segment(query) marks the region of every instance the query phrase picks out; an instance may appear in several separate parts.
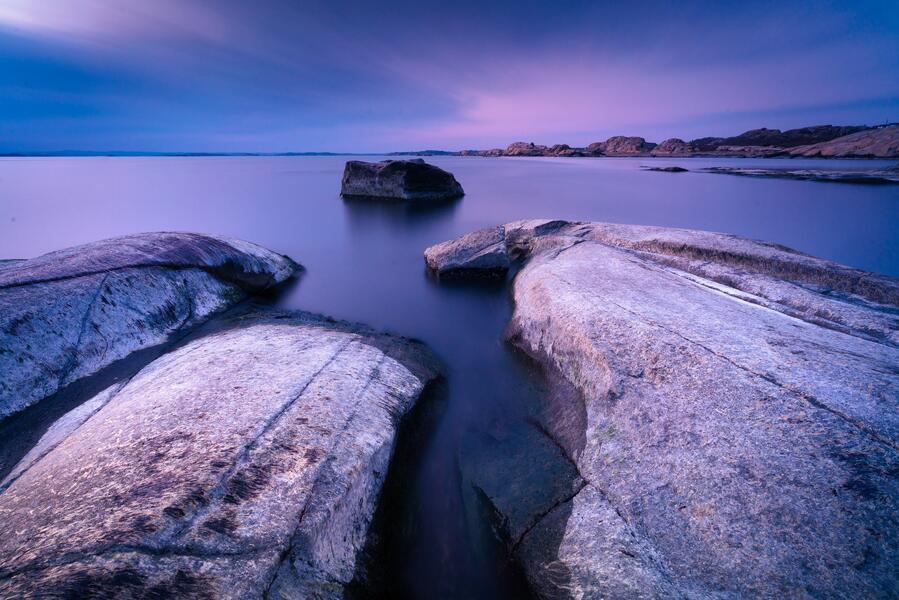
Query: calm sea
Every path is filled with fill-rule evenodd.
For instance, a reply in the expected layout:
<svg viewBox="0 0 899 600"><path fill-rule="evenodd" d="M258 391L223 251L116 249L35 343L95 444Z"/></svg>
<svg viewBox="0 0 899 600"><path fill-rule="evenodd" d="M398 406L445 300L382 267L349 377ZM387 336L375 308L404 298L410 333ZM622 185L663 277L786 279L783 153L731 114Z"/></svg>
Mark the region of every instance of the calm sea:
<svg viewBox="0 0 899 600"><path fill-rule="evenodd" d="M646 172L640 165L681 165L691 169L707 166L839 166L841 161L586 159L429 157L425 159L453 172L467 192L461 201L430 210L402 205L342 201L338 194L344 157L291 157L101 158L0 158L0 258L25 258L81 243L134 232L165 230L208 232L250 240L292 257L308 268L301 280L278 299L279 304L364 323L425 340L444 361L446 374L441 413L424 441L414 447L416 459L401 483L406 492L395 508L403 516L391 541L395 565L393 597L515 597L521 594L520 581L506 567L504 552L465 515L465 490L459 475L459 448L469 434L498 435L520 424L539 394L533 372L502 342L502 331L510 313L508 289L498 285L437 285L426 276L421 253L426 246L479 228L525 218L557 218L659 225L721 231L772 241L853 266L899 276L899 186L870 186L751 178L712 174ZM889 166L892 162L852 161L851 166Z"/></svg>

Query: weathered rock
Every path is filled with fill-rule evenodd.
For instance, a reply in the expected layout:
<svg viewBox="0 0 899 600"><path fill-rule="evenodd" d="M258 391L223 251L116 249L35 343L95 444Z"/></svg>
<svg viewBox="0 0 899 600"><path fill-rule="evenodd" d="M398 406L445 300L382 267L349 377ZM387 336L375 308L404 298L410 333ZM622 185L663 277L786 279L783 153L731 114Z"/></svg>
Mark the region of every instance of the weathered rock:
<svg viewBox="0 0 899 600"><path fill-rule="evenodd" d="M547 155L551 156L570 157L577 157L584 156L584 148L573 148L566 144L556 144L547 150Z"/></svg>
<svg viewBox="0 0 899 600"><path fill-rule="evenodd" d="M603 156L648 156L656 144L647 142L643 137L613 136L603 142L594 143L587 146L586 151L588 155Z"/></svg>
<svg viewBox="0 0 899 600"><path fill-rule="evenodd" d="M531 142L516 142L509 145L503 155L510 156L544 156L547 154L548 150L547 146L541 145L537 145Z"/></svg>
<svg viewBox="0 0 899 600"><path fill-rule="evenodd" d="M793 148L790 153L794 156L815 157L859 158L894 158L899 157L899 125L891 125L862 131L825 142Z"/></svg>
<svg viewBox="0 0 899 600"><path fill-rule="evenodd" d="M55 252L30 260L0 264L0 398L0 419L25 408L78 379L94 373L137 350L160 344L175 332L204 321L210 315L236 303L248 293L257 293L286 280L299 268L292 260L246 242L190 233L150 233L112 239Z"/></svg>
<svg viewBox="0 0 899 600"><path fill-rule="evenodd" d="M508 331L511 339L580 395L557 394L541 425L576 466L585 487L541 517L513 548L536 590L542 597L891 597L899 593L899 373L899 281L808 256L777 245L721 234L650 227L556 221L510 223L504 227L507 251L524 262L514 281L515 310Z"/></svg>
<svg viewBox="0 0 899 600"><path fill-rule="evenodd" d="M685 141L678 138L671 138L662 142L651 150L650 154L653 156L690 156L696 153L696 149Z"/></svg>
<svg viewBox="0 0 899 600"><path fill-rule="evenodd" d="M785 153L784 148L773 146L741 145L719 145L710 155L717 156L755 158L761 158L778 156Z"/></svg>
<svg viewBox="0 0 899 600"><path fill-rule="evenodd" d="M459 239L446 242L428 248L425 253L425 260L428 267L432 272L441 277L463 276L465 275L504 276L508 270L510 263L506 252L504 231L502 227L495 227L481 230L468 234Z"/></svg>
<svg viewBox="0 0 899 600"><path fill-rule="evenodd" d="M899 184L899 171L894 169L848 168L819 168L815 169L769 168L723 167L711 167L701 171L709 173L727 174L754 177L790 179L825 182L847 183L879 185L886 184Z"/></svg>
<svg viewBox="0 0 899 600"><path fill-rule="evenodd" d="M154 361L128 381L106 391L49 435L0 488L0 597L338 598L353 576L356 557L365 540L374 507L393 450L397 425L435 374L434 360L421 344L303 313L256 312L232 317L218 329Z"/></svg>
<svg viewBox="0 0 899 600"><path fill-rule="evenodd" d="M451 173L432 165L426 163L421 159L389 160L377 163L358 161L347 161L342 180L341 195L348 198L384 199L418 201L437 201L453 199L464 195L463 189Z"/></svg>

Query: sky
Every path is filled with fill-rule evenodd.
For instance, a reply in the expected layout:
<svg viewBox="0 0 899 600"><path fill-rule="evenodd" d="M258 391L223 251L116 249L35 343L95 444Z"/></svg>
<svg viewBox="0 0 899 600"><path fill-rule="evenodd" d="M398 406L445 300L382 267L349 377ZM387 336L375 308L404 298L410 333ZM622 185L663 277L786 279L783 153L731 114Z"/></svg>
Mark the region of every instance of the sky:
<svg viewBox="0 0 899 600"><path fill-rule="evenodd" d="M761 126L784 129L819 124L871 124L899 121L899 10L895 0L840 2L679 2L480 1L131 0L0 0L0 152L87 151L275 152L294 151L369 152L503 147L516 140L582 146L618 134L639 135L656 142L669 137L727 136Z"/></svg>

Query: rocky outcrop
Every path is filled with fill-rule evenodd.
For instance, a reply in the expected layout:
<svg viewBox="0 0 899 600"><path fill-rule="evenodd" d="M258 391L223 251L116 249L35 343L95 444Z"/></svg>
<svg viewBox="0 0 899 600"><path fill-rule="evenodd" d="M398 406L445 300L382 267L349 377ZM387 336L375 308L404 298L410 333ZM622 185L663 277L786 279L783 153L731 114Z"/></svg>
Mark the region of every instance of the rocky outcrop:
<svg viewBox="0 0 899 600"><path fill-rule="evenodd" d="M647 171L659 172L674 173L679 173L688 172L688 169L678 166L653 167L647 166L643 166L642 168Z"/></svg>
<svg viewBox="0 0 899 600"><path fill-rule="evenodd" d="M247 293L259 293L286 280L300 267L290 259L250 243L205 235L182 233L149 233L106 240L52 253L37 258L0 264L0 399L0 419L28 407L74 381L94 373L133 352L162 343L174 333L190 327L244 298Z"/></svg>
<svg viewBox="0 0 899 600"><path fill-rule="evenodd" d="M152 362L128 381L116 384L59 422L0 486L0 597L339 598L354 573L356 557L365 540L374 507L392 453L397 425L436 373L434 361L421 344L303 313L253 312L229 318L221 327Z"/></svg>
<svg viewBox="0 0 899 600"><path fill-rule="evenodd" d="M504 276L510 265L505 246L505 234L502 226L476 231L456 240L448 241L428 248L425 253L425 259L428 269L439 277L467 276Z"/></svg>
<svg viewBox="0 0 899 600"><path fill-rule="evenodd" d="M707 155L716 156L750 158L762 158L779 156L785 153L784 148L771 146L733 145L720 145L712 152Z"/></svg>
<svg viewBox="0 0 899 600"><path fill-rule="evenodd" d="M531 142L516 142L509 145L504 152L504 156L545 156L548 152L548 148L543 145L537 145Z"/></svg>
<svg viewBox="0 0 899 600"><path fill-rule="evenodd" d="M717 150L721 146L728 146L793 148L798 146L821 143L869 129L867 126L844 126L822 125L794 129L783 131L777 129L761 128L747 131L739 135L725 138L715 137L700 138L690 142L699 152L709 152Z"/></svg>
<svg viewBox="0 0 899 600"><path fill-rule="evenodd" d="M577 157L584 156L584 148L573 148L566 144L557 144L548 149L548 155L552 156L567 157Z"/></svg>
<svg viewBox="0 0 899 600"><path fill-rule="evenodd" d="M599 156L648 156L656 144L647 142L643 137L613 136L608 139L604 142L599 142L588 145L585 150L588 155Z"/></svg>
<svg viewBox="0 0 899 600"><path fill-rule="evenodd" d="M669 138L652 149L650 153L653 156L689 156L695 153L696 149L685 141L678 138Z"/></svg>
<svg viewBox="0 0 899 600"><path fill-rule="evenodd" d="M830 141L793 148L790 152L791 156L814 157L849 158L899 158L899 125L892 125L863 131L834 139Z"/></svg>
<svg viewBox="0 0 899 600"><path fill-rule="evenodd" d="M491 480L515 469L495 470L481 488L499 490L490 501L500 523L525 522L506 539L541 597L890 597L899 593L899 479L899 281L816 258L777 245L721 234L663 228L556 221L527 221L503 227L506 252L521 265L513 284L515 308L508 330L509 339L545 366L557 391L550 394L538 427L568 458L578 473L562 481L583 482L536 515L510 514L517 483ZM466 251L458 246L452 258L458 263Z"/></svg>
<svg viewBox="0 0 899 600"><path fill-rule="evenodd" d="M899 184L899 169L831 168L824 169L758 168L734 167L711 167L702 170L702 172L765 178L775 178L827 182L879 185L888 184Z"/></svg>
<svg viewBox="0 0 899 600"><path fill-rule="evenodd" d="M377 163L358 161L347 161L342 180L341 195L348 198L402 200L411 201L438 201L454 199L464 195L463 189L451 173L432 165L425 163L421 158L408 160L389 160Z"/></svg>

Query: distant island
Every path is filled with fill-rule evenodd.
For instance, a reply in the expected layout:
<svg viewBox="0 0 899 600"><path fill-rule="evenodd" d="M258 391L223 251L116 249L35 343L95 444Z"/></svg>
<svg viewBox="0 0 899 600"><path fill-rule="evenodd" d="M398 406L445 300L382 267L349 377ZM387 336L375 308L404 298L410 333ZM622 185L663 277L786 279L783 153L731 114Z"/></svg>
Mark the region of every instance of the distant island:
<svg viewBox="0 0 899 600"><path fill-rule="evenodd" d="M857 158L899 158L899 123L877 126L846 126L824 125L785 130L762 128L747 131L734 137L707 137L686 141L679 138L671 138L658 143L648 142L645 138L636 136L613 136L604 141L592 143L584 147L572 147L567 144L541 145L530 142L514 142L504 149L464 150L458 152L434 151L399 152L392 155L448 155L499 157L504 156L547 157L658 157L677 158L700 157L749 157L753 158L776 157Z"/></svg>

